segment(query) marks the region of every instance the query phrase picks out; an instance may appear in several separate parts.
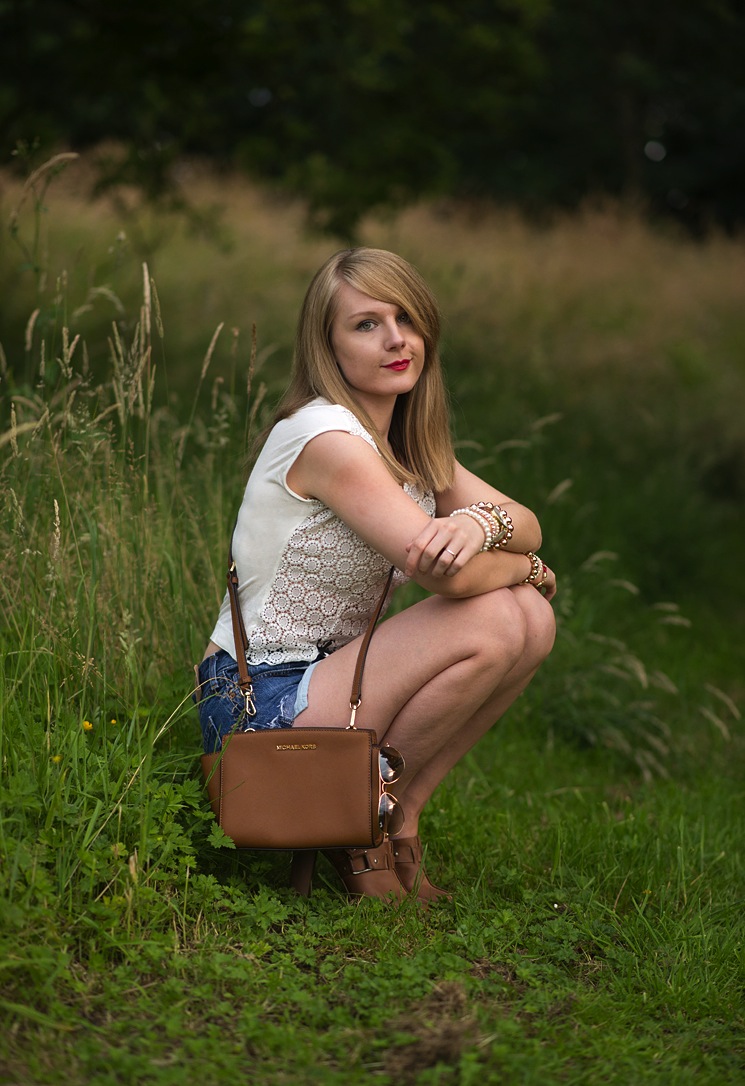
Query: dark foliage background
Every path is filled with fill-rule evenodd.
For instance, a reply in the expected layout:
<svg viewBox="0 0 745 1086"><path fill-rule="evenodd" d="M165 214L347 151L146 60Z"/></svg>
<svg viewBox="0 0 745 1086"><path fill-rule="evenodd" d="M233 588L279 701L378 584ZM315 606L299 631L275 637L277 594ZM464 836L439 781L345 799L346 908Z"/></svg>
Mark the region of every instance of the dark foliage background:
<svg viewBox="0 0 745 1086"><path fill-rule="evenodd" d="M61 146L79 149L113 140L118 144L101 162L101 185L131 179L155 196L168 195L173 161L184 152L202 154L303 194L317 223L342 235L351 233L364 211L437 194L504 200L536 213L604 194L634 202L656 215L675 216L697 233L715 224L733 230L745 220L745 88L741 62L745 47L745 7L740 0L624 0L461 0L459 4L404 0L149 0L114 5L105 0L0 0L0 152L5 162L20 140L44 153Z"/></svg>

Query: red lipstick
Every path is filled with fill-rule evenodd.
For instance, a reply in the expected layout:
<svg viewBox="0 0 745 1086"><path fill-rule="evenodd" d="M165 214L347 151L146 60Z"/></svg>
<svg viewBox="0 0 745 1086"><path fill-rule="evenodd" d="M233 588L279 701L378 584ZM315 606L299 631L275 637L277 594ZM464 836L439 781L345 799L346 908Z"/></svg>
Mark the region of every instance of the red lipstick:
<svg viewBox="0 0 745 1086"><path fill-rule="evenodd" d="M402 372L407 369L411 361L410 359L404 359L400 360L396 360L384 367L385 368L391 369L397 372Z"/></svg>

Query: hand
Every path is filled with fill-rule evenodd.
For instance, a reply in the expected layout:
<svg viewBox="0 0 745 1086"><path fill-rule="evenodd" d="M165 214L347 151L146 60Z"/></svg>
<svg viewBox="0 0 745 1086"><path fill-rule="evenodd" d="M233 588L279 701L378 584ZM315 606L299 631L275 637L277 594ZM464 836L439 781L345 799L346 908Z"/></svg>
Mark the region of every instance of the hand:
<svg viewBox="0 0 745 1086"><path fill-rule="evenodd" d="M544 564L544 571L545 579L541 585L537 589L548 601L552 600L557 591L556 574Z"/></svg>
<svg viewBox="0 0 745 1086"><path fill-rule="evenodd" d="M484 531L477 522L468 516L433 518L415 539L407 546L408 557L405 570L406 575L411 577L418 573L433 576L454 576L476 554L480 552L485 540Z"/></svg>

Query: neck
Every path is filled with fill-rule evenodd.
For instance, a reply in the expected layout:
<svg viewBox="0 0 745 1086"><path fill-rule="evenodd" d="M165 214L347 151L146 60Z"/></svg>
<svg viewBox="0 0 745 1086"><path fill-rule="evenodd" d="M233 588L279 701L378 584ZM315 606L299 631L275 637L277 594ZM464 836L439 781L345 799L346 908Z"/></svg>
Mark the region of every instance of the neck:
<svg viewBox="0 0 745 1086"><path fill-rule="evenodd" d="M396 400L396 397L382 399L382 398L365 397L355 396L356 401L366 412L372 421L379 436L387 443L391 423Z"/></svg>

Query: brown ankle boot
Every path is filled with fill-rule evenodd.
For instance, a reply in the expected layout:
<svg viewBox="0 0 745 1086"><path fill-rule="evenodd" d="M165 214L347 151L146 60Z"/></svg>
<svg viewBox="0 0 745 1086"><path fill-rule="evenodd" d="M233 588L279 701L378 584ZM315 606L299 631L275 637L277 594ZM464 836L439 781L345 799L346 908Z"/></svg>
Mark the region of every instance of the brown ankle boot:
<svg viewBox="0 0 745 1086"><path fill-rule="evenodd" d="M452 900L452 895L432 884L427 876L422 863L422 847L420 839L418 836L392 838L391 843L396 874L407 893L415 893L419 900L427 903L441 899Z"/></svg>
<svg viewBox="0 0 745 1086"><path fill-rule="evenodd" d="M324 850L324 854L340 876L348 892L354 895L376 897L401 903L405 896L404 888L396 875L390 841L386 839L381 845L375 848L363 848Z"/></svg>

